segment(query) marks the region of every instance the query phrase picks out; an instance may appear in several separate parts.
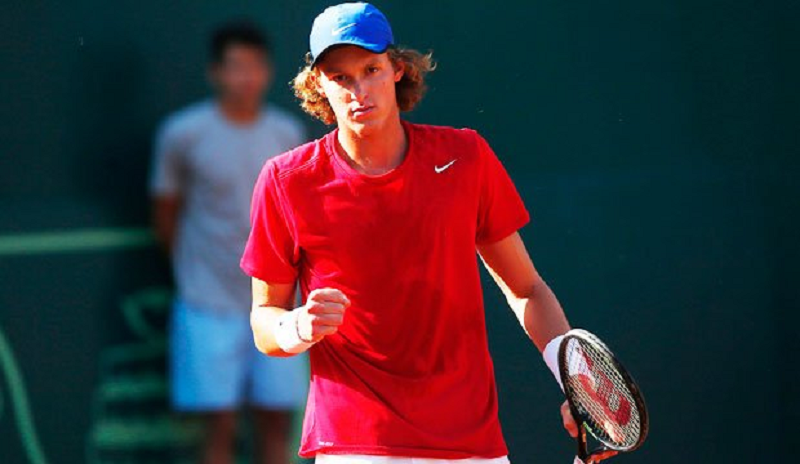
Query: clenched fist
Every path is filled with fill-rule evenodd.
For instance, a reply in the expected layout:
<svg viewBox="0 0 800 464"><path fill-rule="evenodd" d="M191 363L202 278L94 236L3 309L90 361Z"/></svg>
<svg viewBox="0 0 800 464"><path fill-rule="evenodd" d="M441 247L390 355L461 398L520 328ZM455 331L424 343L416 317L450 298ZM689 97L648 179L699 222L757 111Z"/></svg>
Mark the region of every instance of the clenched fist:
<svg viewBox="0 0 800 464"><path fill-rule="evenodd" d="M328 287L311 291L305 304L297 309L297 328L298 334L302 341L309 343L321 341L325 336L336 333L343 322L346 308L350 306L350 301L342 291Z"/></svg>

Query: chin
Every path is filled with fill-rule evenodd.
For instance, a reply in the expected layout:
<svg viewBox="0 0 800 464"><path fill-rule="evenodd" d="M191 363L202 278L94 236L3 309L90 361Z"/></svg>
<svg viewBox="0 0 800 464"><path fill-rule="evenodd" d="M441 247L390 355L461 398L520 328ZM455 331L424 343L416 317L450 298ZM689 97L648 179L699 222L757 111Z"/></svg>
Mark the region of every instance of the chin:
<svg viewBox="0 0 800 464"><path fill-rule="evenodd" d="M380 132L384 122L376 118L374 119L368 119L359 121L347 120L346 123L348 130L360 137L365 137Z"/></svg>

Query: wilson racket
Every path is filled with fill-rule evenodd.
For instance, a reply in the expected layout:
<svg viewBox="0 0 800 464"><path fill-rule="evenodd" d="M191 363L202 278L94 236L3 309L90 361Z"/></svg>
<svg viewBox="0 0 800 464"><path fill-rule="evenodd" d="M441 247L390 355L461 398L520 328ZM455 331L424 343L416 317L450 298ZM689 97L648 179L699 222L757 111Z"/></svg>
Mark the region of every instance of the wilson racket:
<svg viewBox="0 0 800 464"><path fill-rule="evenodd" d="M574 329L566 333L559 347L558 363L565 394L573 417L578 425L577 456L584 464L594 464L622 452L629 452L641 446L648 432L648 415L644 399L636 383L609 348L596 336L586 330ZM587 432L601 444L589 453L587 446Z"/></svg>

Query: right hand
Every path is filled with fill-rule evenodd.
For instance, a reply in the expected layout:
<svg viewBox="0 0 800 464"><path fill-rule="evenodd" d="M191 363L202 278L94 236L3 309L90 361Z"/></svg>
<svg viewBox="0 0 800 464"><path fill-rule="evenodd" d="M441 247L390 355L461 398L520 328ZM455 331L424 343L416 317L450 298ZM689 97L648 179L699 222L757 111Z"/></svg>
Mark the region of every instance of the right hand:
<svg viewBox="0 0 800 464"><path fill-rule="evenodd" d="M571 413L568 402L564 401L561 406L560 410L562 418L562 422L564 427L572 438L576 438L578 435L578 427L576 422Z"/></svg>
<svg viewBox="0 0 800 464"><path fill-rule="evenodd" d="M307 342L318 342L328 335L336 333L343 320L346 308L350 306L350 301L343 292L337 289L329 288L322 288L311 291L305 304L295 310L300 312L297 317L297 328L300 338Z"/></svg>

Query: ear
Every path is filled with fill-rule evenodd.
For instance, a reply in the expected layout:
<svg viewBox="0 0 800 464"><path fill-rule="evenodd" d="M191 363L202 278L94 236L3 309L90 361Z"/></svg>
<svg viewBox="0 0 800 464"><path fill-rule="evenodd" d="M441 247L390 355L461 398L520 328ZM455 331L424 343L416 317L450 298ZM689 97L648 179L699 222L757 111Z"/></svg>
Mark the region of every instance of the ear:
<svg viewBox="0 0 800 464"><path fill-rule="evenodd" d="M394 82L399 82L402 78L404 75L404 63L400 61L398 61L393 63L393 67L395 71L394 78Z"/></svg>
<svg viewBox="0 0 800 464"><path fill-rule="evenodd" d="M324 98L328 98L327 97L324 90L321 84L321 75L319 69L313 69L310 73L309 77L311 85L315 88L318 94Z"/></svg>
<svg viewBox="0 0 800 464"><path fill-rule="evenodd" d="M314 69L308 77L309 82L314 88L317 92L322 98L329 98L325 93L325 89L322 88L322 76L320 76L319 71L315 70Z"/></svg>

